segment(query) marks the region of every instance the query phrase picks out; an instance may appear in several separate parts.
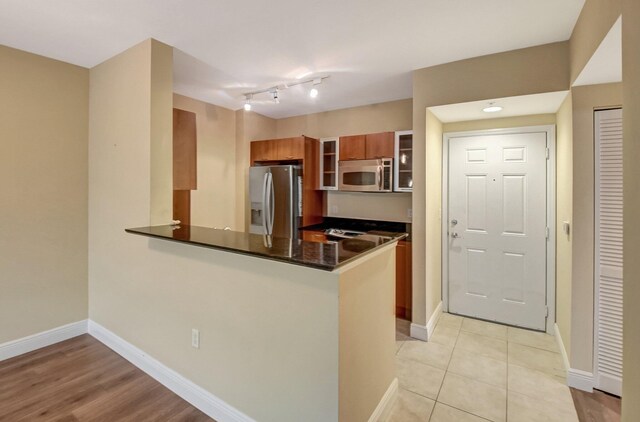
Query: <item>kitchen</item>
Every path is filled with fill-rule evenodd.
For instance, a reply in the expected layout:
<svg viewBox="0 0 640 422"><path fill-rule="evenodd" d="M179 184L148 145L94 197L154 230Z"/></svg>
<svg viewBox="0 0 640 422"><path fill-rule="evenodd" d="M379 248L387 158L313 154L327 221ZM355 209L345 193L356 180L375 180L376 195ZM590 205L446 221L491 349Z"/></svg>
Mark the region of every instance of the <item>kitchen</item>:
<svg viewBox="0 0 640 422"><path fill-rule="evenodd" d="M284 57L294 43L308 52L312 44L290 34L248 54L245 46L286 29L288 19L266 19L282 9L262 10L258 20L239 31L236 25L221 32L227 14L205 12L207 28L216 28L191 53L221 67L209 69L217 85L208 80L201 62L185 72L188 55L170 35L161 39L126 37L108 51L80 59L82 46L58 40L69 56L5 39L1 52L5 113L1 131L8 152L4 166L11 180L5 218L4 254L12 261L4 268L0 356L6 369L17 356L75 336L108 346L215 420L383 420L379 407L420 410L419 420L464 413L499 421L521 415L552 410L555 397L535 397L534 383L524 393L468 374L483 367L471 364L484 357L467 351L467 373L450 372L459 351L456 339L485 335L484 342L501 343L500 364L511 369L512 350L526 350L522 344L506 347L514 327L491 325L493 329L473 334L482 323L448 314L444 259L449 247L441 240L460 221L448 218L443 140L449 131L482 130L465 120L444 120L437 109L459 104L477 103L540 94L563 94L562 107L520 119L487 119L484 129L557 125L558 215L546 218L548 245L557 243L558 304L539 309L556 334L527 333L551 341L554 352L541 348L519 366L529 371L538 358L552 355L553 375L567 397L564 369L588 391L593 360L593 290L579 272L592 265L584 265L594 224L589 224L589 172L594 108L620 106L625 90L625 114L637 104L626 94L637 86L613 80L602 87L572 86L620 10L581 3L532 5L541 18L550 14L563 20L540 36L530 10L521 6L484 16L503 30L506 21L522 23L521 38L501 47L471 48L486 21L476 18L490 7L470 5L466 40L447 39L448 48L416 40L414 30L434 32L420 40L436 40L441 29L456 29L461 11L435 19L417 7L392 21L380 1L377 18L391 25L399 45L427 47L444 55L411 54L416 59L401 64L386 58L384 66L352 61L350 67L302 60L293 64ZM390 56L405 50L378 44L378 37L358 37L333 9L331 18L309 20L318 29L305 34L338 56L359 59L348 52L369 50ZM274 163L302 173L301 181L289 180L291 238L264 234L280 228ZM52 38L66 34L55 14L73 14L75 7L32 10ZM404 337L393 346L395 316L411 318L411 338ZM637 379L633 360L625 359L625 395L634 396ZM185 33L201 27L192 9L178 14ZM278 83L278 99L247 94ZM395 141L412 128L411 160L407 147ZM224 87L198 95L192 83ZM354 5L343 15L354 22L363 17ZM315 71L330 78L297 85ZM625 347L637 348L632 331L625 330ZM14 388L11 393L15 412L24 397ZM257 68L256 63L281 63L281 69ZM405 294L394 283L410 275ZM227 33L249 34L229 44ZM400 25L413 28L400 43ZM260 171L252 199L252 172ZM264 76L249 81L248 69ZM508 155L511 160L522 162L524 155ZM235 72L226 60L237 58ZM392 361L402 364L394 375ZM542 163L545 148L536 149Z"/></svg>
<svg viewBox="0 0 640 422"><path fill-rule="evenodd" d="M336 242L336 247L341 239L325 234L327 230L411 232L411 132L412 108L410 99L309 115L272 119L251 111L238 110L236 119L251 119L253 130L259 129L252 139L238 140L235 150L229 148L228 142L233 142L233 115L220 107L174 93L174 107L190 114L194 120L192 132L186 138L191 145L190 150L195 157L187 161L193 164L187 169L174 159L174 171L191 172L193 181L197 179L197 189L190 190L191 206L184 206L179 199L185 200L184 192L174 192L174 219L200 226L224 228L262 233L262 219L266 215L252 206L262 202L263 175L252 185L250 170L280 163L301 166L304 173L302 193L302 217L283 234L276 225L273 235L277 237L293 237L289 234L300 230L299 237L306 241ZM392 158L394 164L390 167L391 185L382 191L370 192L378 187L338 187L340 160L344 169L350 164L361 163L368 158L375 160L382 157ZM397 248L397 316L411 320L411 237L399 242ZM234 201L230 196L234 194L241 198L248 215L232 216L229 209L214 206L214 197L220 195ZM241 168L237 173L247 182L236 184L237 190L229 189L231 175L228 163L235 161ZM184 143L176 124L174 128L174 142ZM250 199L250 186L254 186L257 198ZM181 209L191 210L189 215L180 214ZM215 169L210 166L217 161L221 164ZM248 150L244 154L241 148L246 145ZM205 194L209 196L209 201L202 200ZM212 172L227 172L217 176ZM257 119L261 124L255 125Z"/></svg>

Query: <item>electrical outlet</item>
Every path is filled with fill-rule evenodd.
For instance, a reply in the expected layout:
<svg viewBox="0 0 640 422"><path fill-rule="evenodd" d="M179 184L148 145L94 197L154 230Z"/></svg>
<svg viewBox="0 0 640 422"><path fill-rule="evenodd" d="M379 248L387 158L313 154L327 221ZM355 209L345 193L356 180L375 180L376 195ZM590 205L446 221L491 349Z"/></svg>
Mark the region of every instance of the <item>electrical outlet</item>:
<svg viewBox="0 0 640 422"><path fill-rule="evenodd" d="M331 208L331 213L335 215L336 214L338 213L338 206L336 205L332 205Z"/></svg>
<svg viewBox="0 0 640 422"><path fill-rule="evenodd" d="M408 208L407 211L407 216L408 218L412 218L412 208Z"/></svg>
<svg viewBox="0 0 640 422"><path fill-rule="evenodd" d="M200 343L200 335L199 330L194 328L192 331L191 343L192 347L199 349Z"/></svg>

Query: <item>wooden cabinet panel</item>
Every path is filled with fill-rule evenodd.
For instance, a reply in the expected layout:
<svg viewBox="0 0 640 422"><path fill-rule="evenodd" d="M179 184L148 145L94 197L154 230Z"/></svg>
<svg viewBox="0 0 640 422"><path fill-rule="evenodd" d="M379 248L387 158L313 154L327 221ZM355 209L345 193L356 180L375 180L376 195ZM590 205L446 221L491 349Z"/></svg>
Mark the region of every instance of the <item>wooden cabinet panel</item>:
<svg viewBox="0 0 640 422"><path fill-rule="evenodd" d="M190 225L191 206L190 200L191 190L173 190L173 220L180 220L182 224L186 225Z"/></svg>
<svg viewBox="0 0 640 422"><path fill-rule="evenodd" d="M296 137L294 138L287 138L271 141L269 142L275 142L277 146L277 160L281 160L285 161L290 160L300 160L304 159L304 137Z"/></svg>
<svg viewBox="0 0 640 422"><path fill-rule="evenodd" d="M319 157L320 153L318 140L312 138L304 137L304 143L303 178L303 226L307 226L323 222L323 207L324 198L323 191L319 190Z"/></svg>
<svg viewBox="0 0 640 422"><path fill-rule="evenodd" d="M277 145L276 141L270 140L265 140L263 141L255 141L251 142L250 147L251 160L252 164L256 162L272 161L276 161L278 156Z"/></svg>
<svg viewBox="0 0 640 422"><path fill-rule="evenodd" d="M307 241L323 243L327 241L327 236L323 233L325 232L318 232L314 231L304 230L303 233L303 240Z"/></svg>
<svg viewBox="0 0 640 422"><path fill-rule="evenodd" d="M396 250L396 316L404 319L411 320L412 298L412 257L411 242L405 241L399 241Z"/></svg>
<svg viewBox="0 0 640 422"><path fill-rule="evenodd" d="M343 136L339 138L339 142L340 160L350 160L365 159L365 149L366 135L356 135L354 136Z"/></svg>
<svg viewBox="0 0 640 422"><path fill-rule="evenodd" d="M365 155L366 159L373 159L387 157L394 157L394 132L381 132L383 133L367 134L365 138Z"/></svg>
<svg viewBox="0 0 640 422"><path fill-rule="evenodd" d="M197 145L196 122L196 114L191 112L177 109L173 109L173 189L178 190L193 190L197 189Z"/></svg>

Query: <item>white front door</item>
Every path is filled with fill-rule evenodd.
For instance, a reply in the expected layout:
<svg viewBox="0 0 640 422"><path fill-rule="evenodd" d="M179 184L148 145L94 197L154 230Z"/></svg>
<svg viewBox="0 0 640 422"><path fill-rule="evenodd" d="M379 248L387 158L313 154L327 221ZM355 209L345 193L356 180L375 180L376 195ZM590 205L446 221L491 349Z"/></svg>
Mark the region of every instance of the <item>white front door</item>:
<svg viewBox="0 0 640 422"><path fill-rule="evenodd" d="M547 132L487 134L449 138L448 193L448 287L449 312L539 330L545 330L547 311L546 307L547 169Z"/></svg>

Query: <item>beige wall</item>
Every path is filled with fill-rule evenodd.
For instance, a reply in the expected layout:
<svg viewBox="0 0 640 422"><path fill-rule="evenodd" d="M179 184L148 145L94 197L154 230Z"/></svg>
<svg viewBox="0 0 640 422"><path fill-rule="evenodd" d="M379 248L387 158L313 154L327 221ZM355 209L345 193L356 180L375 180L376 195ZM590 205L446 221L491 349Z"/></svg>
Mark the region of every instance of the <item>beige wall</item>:
<svg viewBox="0 0 640 422"><path fill-rule="evenodd" d="M352 135L389 131L410 130L412 126L412 99L402 100L382 103L306 115L280 119L277 120L277 134L278 138L305 135L316 138Z"/></svg>
<svg viewBox="0 0 640 422"><path fill-rule="evenodd" d="M573 215L573 134L572 105L572 96L570 92L559 109L557 115L556 146L556 323L566 351L569 357L571 353L571 313L572 279L572 237L571 230L569 236L563 232L563 222L572 223Z"/></svg>
<svg viewBox="0 0 640 422"><path fill-rule="evenodd" d="M2 149L0 156L0 176L3 181L0 216L0 344L87 318L87 194L88 102L89 73L86 69L5 47L0 45L0 142Z"/></svg>
<svg viewBox="0 0 640 422"><path fill-rule="evenodd" d="M593 368L593 319L594 269L594 188L595 167L594 154L594 109L620 106L622 102L622 87L620 83L573 87L572 92L573 144L573 188L572 261L571 342L569 359L572 368L591 372Z"/></svg>
<svg viewBox="0 0 640 422"><path fill-rule="evenodd" d="M334 192L327 192L325 199L325 216L375 220L384 221L403 222L410 223L411 219L410 214L412 206L411 197L411 193L388 193L340 192L336 191Z"/></svg>
<svg viewBox="0 0 640 422"><path fill-rule="evenodd" d="M168 84L172 84L173 76L173 48L152 39L150 71L150 120L157 123L150 125L150 136L154 141L151 147L151 159L150 176L151 186L150 209L151 217L150 221L152 225L167 224L173 220L173 111L166 109L165 105L172 100L172 92L166 92L163 88Z"/></svg>
<svg viewBox="0 0 640 422"><path fill-rule="evenodd" d="M340 407L339 418L340 422L367 421L396 377L395 364L395 244L361 259L367 262L340 272L339 295L339 377ZM301 417L300 421L309 419Z"/></svg>
<svg viewBox="0 0 640 422"><path fill-rule="evenodd" d="M556 114L538 114L536 115L516 116L510 117L459 122L443 123L443 133L456 132L483 130L532 126L547 125L556 125Z"/></svg>
<svg viewBox="0 0 640 422"><path fill-rule="evenodd" d="M249 186L250 144L253 140L269 139L273 139L277 138L277 133L276 120L259 114L254 112L248 112L241 109L236 111L236 188L237 192L236 201L237 222L244 222L242 226L238 227L238 230L249 231L250 221Z"/></svg>
<svg viewBox="0 0 640 422"><path fill-rule="evenodd" d="M238 219L239 215L235 208L237 192L236 187L236 112L232 110L210 104L183 96L174 93L173 98L173 107L196 113L197 143L197 165L198 189L191 192L191 225L222 228L228 226L235 230L244 231L244 220Z"/></svg>
<svg viewBox="0 0 640 422"><path fill-rule="evenodd" d="M623 75L624 163L624 311L624 345L622 418L623 422L637 421L640 410L640 340L640 331L637 326L640 319L640 258L640 226L637 222L637 218L640 214L640 167L637 163L640 159L640 53L638 47L640 43L640 3L636 0L623 0L623 27L622 31L623 57Z"/></svg>
<svg viewBox="0 0 640 422"><path fill-rule="evenodd" d="M570 41L570 80L572 84L575 81L615 22L620 15L621 9L621 0L587 0L584 5L572 33Z"/></svg>
<svg viewBox="0 0 640 422"><path fill-rule="evenodd" d="M440 232L440 202L441 186L436 183L441 177L442 168L441 161L442 140L434 138L431 142L426 136L429 126L425 111L428 107L487 99L567 90L569 86L569 65L568 42L561 42L459 61L418 70L413 73L414 184L413 197L413 233L427 233L430 240L427 246L415 241L413 251L413 262L432 262L437 266L441 265L437 259L441 254L441 245L435 234ZM416 265L413 271L413 294L422 295L441 284L440 271ZM433 310L418 306L414 301L413 319L416 324L425 325Z"/></svg>

